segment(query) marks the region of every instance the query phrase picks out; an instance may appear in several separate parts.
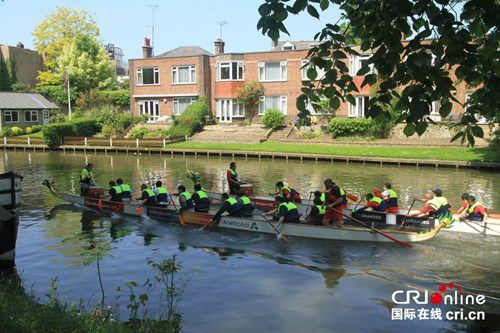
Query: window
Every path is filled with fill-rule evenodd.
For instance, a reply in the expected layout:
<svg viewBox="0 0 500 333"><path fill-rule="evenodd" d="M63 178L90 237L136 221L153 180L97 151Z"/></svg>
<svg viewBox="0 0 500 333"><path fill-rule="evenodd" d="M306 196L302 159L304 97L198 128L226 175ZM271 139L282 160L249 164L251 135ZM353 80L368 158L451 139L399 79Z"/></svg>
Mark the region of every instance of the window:
<svg viewBox="0 0 500 333"><path fill-rule="evenodd" d="M182 114L187 107L194 102L196 98L192 97L181 97L177 98L173 98L173 115L178 115Z"/></svg>
<svg viewBox="0 0 500 333"><path fill-rule="evenodd" d="M269 63L259 62L259 81L287 81L287 61L282 61L280 62L273 62Z"/></svg>
<svg viewBox="0 0 500 333"><path fill-rule="evenodd" d="M245 117L244 106L235 99L221 99L217 101L216 116L222 120L240 117Z"/></svg>
<svg viewBox="0 0 500 333"><path fill-rule="evenodd" d="M143 101L139 101L139 114L140 116L144 115L148 115L149 116L147 121L151 123L157 121L159 117L159 101L157 100L141 100Z"/></svg>
<svg viewBox="0 0 500 333"><path fill-rule="evenodd" d="M375 72L374 65L372 64L368 64L368 61L371 57L371 55L362 55L360 56L351 56L349 60L349 74L352 76L356 76L358 71L364 66L369 66L371 70L367 73L369 74L374 74Z"/></svg>
<svg viewBox="0 0 500 333"><path fill-rule="evenodd" d="M263 115L267 110L274 109L280 110L283 114L287 114L287 96L261 96L259 100L259 115Z"/></svg>
<svg viewBox="0 0 500 333"><path fill-rule="evenodd" d="M218 66L218 81L243 80L244 78L244 62L220 62Z"/></svg>
<svg viewBox="0 0 500 333"><path fill-rule="evenodd" d="M157 67L152 67L150 68L138 68L137 71L137 85L157 85L160 83L159 76L159 68Z"/></svg>
<svg viewBox="0 0 500 333"><path fill-rule="evenodd" d="M303 81L309 81L309 79L307 76L307 70L313 66L309 61L310 60L303 59L302 62L301 76ZM316 80L321 80L324 76L325 75L325 71L323 69L316 67L317 75Z"/></svg>
<svg viewBox="0 0 500 333"><path fill-rule="evenodd" d="M356 105L348 104L348 117L360 118L364 118L367 112L368 108L368 106L369 96L359 96L355 98L356 102Z"/></svg>
<svg viewBox="0 0 500 333"><path fill-rule="evenodd" d="M38 122L38 111L36 110L26 110L28 111L24 111L25 119L26 122Z"/></svg>
<svg viewBox="0 0 500 333"><path fill-rule="evenodd" d="M286 42L284 45L283 43L282 50L286 51L287 50L293 50L295 49L295 45L294 44L290 42Z"/></svg>
<svg viewBox="0 0 500 333"><path fill-rule="evenodd" d="M196 83L196 66L192 65L190 66L177 66L172 68L172 83L175 84L191 84Z"/></svg>
<svg viewBox="0 0 500 333"><path fill-rule="evenodd" d="M18 111L4 111L4 119L5 123L10 123L19 122L19 115Z"/></svg>

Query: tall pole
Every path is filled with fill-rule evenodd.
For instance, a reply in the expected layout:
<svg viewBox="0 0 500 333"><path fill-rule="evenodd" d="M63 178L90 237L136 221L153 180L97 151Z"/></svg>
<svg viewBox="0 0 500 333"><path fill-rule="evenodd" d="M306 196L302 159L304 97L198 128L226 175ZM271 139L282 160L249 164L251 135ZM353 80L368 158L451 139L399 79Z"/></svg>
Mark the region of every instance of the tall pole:
<svg viewBox="0 0 500 333"><path fill-rule="evenodd" d="M152 45L153 49L152 51L152 55L154 55L155 47L154 49L155 43L155 8L157 8L160 6L156 5L147 5L152 8L152 27L151 25L152 31Z"/></svg>
<svg viewBox="0 0 500 333"><path fill-rule="evenodd" d="M72 116L71 105L70 87L70 80L69 71L68 69L67 76L67 84L68 102L68 114L70 120Z"/></svg>

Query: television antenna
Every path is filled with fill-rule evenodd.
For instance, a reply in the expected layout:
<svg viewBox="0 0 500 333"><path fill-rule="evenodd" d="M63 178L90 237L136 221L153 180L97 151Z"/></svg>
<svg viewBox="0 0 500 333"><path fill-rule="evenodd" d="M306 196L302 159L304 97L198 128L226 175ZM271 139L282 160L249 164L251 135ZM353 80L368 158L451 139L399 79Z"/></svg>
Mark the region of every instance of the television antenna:
<svg viewBox="0 0 500 333"><path fill-rule="evenodd" d="M225 19L218 21L215 21L215 23L219 25L220 29L220 39L223 40L223 27L228 26L229 24Z"/></svg>
<svg viewBox="0 0 500 333"><path fill-rule="evenodd" d="M152 35L151 33L152 40L153 54L155 50L154 45L155 47L155 9L159 8L160 7L156 4L157 5L147 5L147 6L152 8L152 25L147 27L151 27L151 29Z"/></svg>

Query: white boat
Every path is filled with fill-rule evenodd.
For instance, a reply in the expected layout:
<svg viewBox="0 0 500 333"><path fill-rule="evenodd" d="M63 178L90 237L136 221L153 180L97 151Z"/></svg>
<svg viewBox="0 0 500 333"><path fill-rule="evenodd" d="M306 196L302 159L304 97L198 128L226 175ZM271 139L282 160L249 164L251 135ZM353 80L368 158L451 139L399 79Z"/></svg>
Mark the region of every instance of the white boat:
<svg viewBox="0 0 500 333"><path fill-rule="evenodd" d="M383 242L391 242L391 237L399 242L409 243L425 241L434 237L442 229L441 225L430 228L417 228L411 227L412 231L398 228L392 228L389 224L382 231L388 238L366 227L348 225L340 229L334 226L321 226L298 223L283 223L280 230L281 234L289 236L321 239L334 240ZM111 212L140 217L144 215L152 219L168 221L178 221L179 215L173 206L161 207L140 207L134 203L111 202L97 198L84 197L69 193L62 193L56 190L49 181L44 180L44 185L48 187L51 193L62 200L76 204L89 207L106 212ZM259 215L248 218L242 217L222 216L217 225L218 228L239 230L260 233L276 234L276 222L269 221ZM187 224L208 226L216 211L212 210L208 213L184 212L179 216Z"/></svg>

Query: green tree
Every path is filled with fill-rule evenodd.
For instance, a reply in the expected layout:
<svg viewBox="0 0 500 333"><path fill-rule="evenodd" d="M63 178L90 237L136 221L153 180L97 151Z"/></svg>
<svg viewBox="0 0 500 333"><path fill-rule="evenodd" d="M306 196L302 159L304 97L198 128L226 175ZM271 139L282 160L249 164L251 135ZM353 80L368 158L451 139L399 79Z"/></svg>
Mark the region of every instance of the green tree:
<svg viewBox="0 0 500 333"><path fill-rule="evenodd" d="M0 54L0 91L11 91L12 89L12 84L11 77L9 72L8 67L3 57Z"/></svg>
<svg viewBox="0 0 500 333"><path fill-rule="evenodd" d="M244 106L247 119L248 118L250 122L257 113L259 101L260 96L263 96L265 92L265 88L260 82L256 81L248 81L250 82L245 82L244 86L237 88L236 92L238 100Z"/></svg>
<svg viewBox="0 0 500 333"><path fill-rule="evenodd" d="M10 81L12 85L16 83L17 83L16 61L12 56L11 58L6 60L6 65L9 73Z"/></svg>
<svg viewBox="0 0 500 333"><path fill-rule="evenodd" d="M38 51L43 57L47 70L39 73L38 79L40 84L44 85L57 84L57 78L53 75L53 71L57 65L57 59L62 52L65 46L71 43L77 36L84 35L92 37L97 37L100 33L95 21L87 11L74 9L65 7L57 7L57 10L49 15L39 24L35 28L33 33L34 39L34 44Z"/></svg>
<svg viewBox="0 0 500 333"><path fill-rule="evenodd" d="M342 31L344 31L345 41L347 45L360 45L362 41L361 40L360 38L355 36L349 23L347 22L343 22L339 24L341 32Z"/></svg>
<svg viewBox="0 0 500 333"><path fill-rule="evenodd" d="M98 89L100 90L108 88L116 81L115 70L115 64L109 57L103 46L93 37L88 35L80 35L64 47L58 61L54 72L59 81L64 80L64 77L69 73L71 86L75 87L78 92L87 92L93 89Z"/></svg>
<svg viewBox="0 0 500 333"><path fill-rule="evenodd" d="M358 91L346 63L347 56L359 54L347 41L353 38L360 38L361 53L370 51L374 54L356 75L364 77L363 85L380 82L376 97L370 101L368 116L379 122L384 122L391 117L384 107L395 98L399 101L395 108L402 113L398 120L406 122L405 134L424 133L429 123L432 102L440 102L439 114L443 117L449 116L453 101L465 106L465 101L456 99L454 82L464 82L473 92L460 121L462 129L453 140L460 138L474 144L474 136L483 137L483 131L476 123L480 115L493 122L499 119L500 82L498 66L500 55L500 47L497 14L500 10L500 2L493 0L476 1L472 0L441 0L437 1L401 0L396 3L390 0L266 0L259 8L261 18L256 26L272 39L277 40L281 33L289 34L284 24L289 14L305 13L319 19L321 11L340 10L342 20L328 23L314 36L321 43L309 52L312 63L327 72L318 86L310 84L303 88L304 93L296 102L302 117L307 115L306 106L309 101L318 102L321 94L332 100L335 105L344 99L354 104L355 100L352 94ZM342 29L340 21L345 20L349 21L348 29ZM369 74L371 65L376 69L377 74Z"/></svg>

